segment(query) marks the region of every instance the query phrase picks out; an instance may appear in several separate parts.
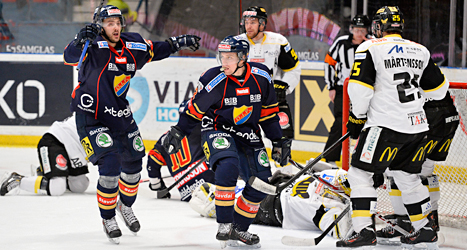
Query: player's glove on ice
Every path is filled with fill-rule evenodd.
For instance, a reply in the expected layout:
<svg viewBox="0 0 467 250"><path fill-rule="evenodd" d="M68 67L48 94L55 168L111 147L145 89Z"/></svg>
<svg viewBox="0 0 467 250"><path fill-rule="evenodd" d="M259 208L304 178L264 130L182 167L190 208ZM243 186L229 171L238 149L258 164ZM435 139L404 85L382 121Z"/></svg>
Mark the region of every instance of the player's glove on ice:
<svg viewBox="0 0 467 250"><path fill-rule="evenodd" d="M172 126L171 128L166 134L162 140L162 145L169 155L174 153L180 150L181 148L181 142L184 137L185 137L184 133L180 130L180 128L176 126Z"/></svg>
<svg viewBox="0 0 467 250"><path fill-rule="evenodd" d="M170 38L166 40L172 47L172 49L174 53L184 48L188 48L192 50L192 51L196 51L199 47L199 41L201 38L195 35L182 35L180 36L174 37L170 37Z"/></svg>
<svg viewBox="0 0 467 250"><path fill-rule="evenodd" d="M287 83L284 82L279 80L274 80L274 86L277 100L279 104L286 101L286 91L288 88L289 87Z"/></svg>
<svg viewBox="0 0 467 250"><path fill-rule="evenodd" d="M291 156L291 146L292 140L290 139L282 138L282 139L271 142L273 146L271 158L276 162L283 166L287 165L289 160Z"/></svg>
<svg viewBox="0 0 467 250"><path fill-rule="evenodd" d="M365 123L366 123L367 119L366 117L362 118L358 118L351 112L350 111L349 121L348 119L347 126L348 132L350 133L350 137L353 139L358 139L360 133L363 128Z"/></svg>
<svg viewBox="0 0 467 250"><path fill-rule="evenodd" d="M163 190L167 188L163 180L162 180L158 178L150 178L149 188L153 191L159 191ZM170 199L171 197L170 191L164 196L160 198L166 198Z"/></svg>
<svg viewBox="0 0 467 250"><path fill-rule="evenodd" d="M97 37L100 33L101 28L100 25L96 24L86 24L85 27L80 30L76 36L74 41L74 45L77 47L81 49L81 47L89 40L91 44Z"/></svg>

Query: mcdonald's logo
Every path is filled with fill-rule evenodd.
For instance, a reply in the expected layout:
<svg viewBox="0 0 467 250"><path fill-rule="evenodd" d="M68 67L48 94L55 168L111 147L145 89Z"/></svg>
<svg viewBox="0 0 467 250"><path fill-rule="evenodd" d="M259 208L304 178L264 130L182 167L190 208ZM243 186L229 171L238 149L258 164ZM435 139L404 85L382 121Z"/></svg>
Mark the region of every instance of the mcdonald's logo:
<svg viewBox="0 0 467 250"><path fill-rule="evenodd" d="M412 160L412 162L416 162L417 161L416 157L417 158L418 155L419 157L418 161L420 161L424 160L425 151L425 147L420 147L416 154Z"/></svg>
<svg viewBox="0 0 467 250"><path fill-rule="evenodd" d="M438 141L435 141L431 140L425 145L424 149L425 147L425 152L429 154L430 153L431 153L434 148L435 148L438 143Z"/></svg>
<svg viewBox="0 0 467 250"><path fill-rule="evenodd" d="M442 151L444 147L444 151L447 152L449 149L450 145L452 141L452 139L450 139L446 140L446 141L439 150L439 152L443 152Z"/></svg>
<svg viewBox="0 0 467 250"><path fill-rule="evenodd" d="M386 161L389 161L394 159L398 151L398 148L394 148L392 149L391 147L387 147L383 152L379 160L381 163L383 160L384 156L388 150L388 156Z"/></svg>

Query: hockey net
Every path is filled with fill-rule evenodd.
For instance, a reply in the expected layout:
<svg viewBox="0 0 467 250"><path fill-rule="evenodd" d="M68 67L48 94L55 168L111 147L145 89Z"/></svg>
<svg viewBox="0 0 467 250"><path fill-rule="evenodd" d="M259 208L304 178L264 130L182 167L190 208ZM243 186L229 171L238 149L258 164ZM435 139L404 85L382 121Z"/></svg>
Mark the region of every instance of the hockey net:
<svg viewBox="0 0 467 250"><path fill-rule="evenodd" d="M452 141L449 153L447 159L442 162L436 162L434 173L439 176L440 186L440 199L438 203L438 210L440 225L467 230L467 129L466 125L467 119L467 83L451 82L449 90L459 113L460 119L460 124ZM377 210L382 214L391 214L393 211L386 188L388 185L387 179L382 187L377 189L378 195L378 203ZM342 165L344 169L348 168L352 151L356 141L352 141L343 145ZM347 124L348 116L343 116L343 124ZM343 110L348 110L348 106L344 105Z"/></svg>

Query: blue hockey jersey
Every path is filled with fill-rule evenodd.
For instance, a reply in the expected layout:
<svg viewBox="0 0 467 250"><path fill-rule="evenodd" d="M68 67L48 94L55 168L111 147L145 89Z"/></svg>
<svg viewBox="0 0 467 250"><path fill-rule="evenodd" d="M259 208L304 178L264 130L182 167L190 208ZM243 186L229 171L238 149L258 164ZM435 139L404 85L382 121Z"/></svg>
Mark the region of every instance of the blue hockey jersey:
<svg viewBox="0 0 467 250"><path fill-rule="evenodd" d="M159 60L166 58L173 52L169 42L155 42L144 39L137 33L122 33L120 41L115 48L111 47L100 35L89 47L79 72L78 80L79 84L74 90L72 94L71 111L74 111L92 116L111 129L125 130L133 120L132 113L126 96L130 85L130 80L135 74L137 69L141 69L147 62ZM81 49L76 48L71 41L64 50L64 58L65 64L77 66L81 55Z"/></svg>
<svg viewBox="0 0 467 250"><path fill-rule="evenodd" d="M202 131L213 130L219 130L227 132L233 136L236 140L248 145L262 147L261 127L268 138L272 140L279 140L282 136L282 131L279 124L278 109L278 105L273 84L271 80L269 68L261 64L251 62L246 64L246 73L243 83L233 76L228 76L223 73L219 67L212 68L205 72L200 78L195 94L189 102L188 107L181 116L177 125L186 133L190 133L192 128L201 121Z"/></svg>

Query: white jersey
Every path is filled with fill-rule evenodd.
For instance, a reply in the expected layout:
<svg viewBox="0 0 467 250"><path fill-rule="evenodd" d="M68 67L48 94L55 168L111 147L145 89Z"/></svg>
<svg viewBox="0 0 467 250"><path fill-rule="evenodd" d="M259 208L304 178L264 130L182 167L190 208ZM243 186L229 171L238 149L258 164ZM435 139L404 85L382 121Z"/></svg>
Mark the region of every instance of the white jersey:
<svg viewBox="0 0 467 250"><path fill-rule="evenodd" d="M261 43L256 43L252 40L244 33L234 37L239 40L244 40L248 42L250 46L248 61L261 63L267 66L273 73L272 81L277 80L284 82L289 86L286 93L290 94L298 84L300 80L301 66L298 60L298 57L286 38L280 34L272 32L264 31L264 35Z"/></svg>
<svg viewBox="0 0 467 250"><path fill-rule="evenodd" d="M283 217L282 226L285 229L296 229L315 230L319 229L313 220L318 210L324 208L324 212L337 207L339 211L345 208L345 204L339 200L322 197L325 191L325 186L308 175L302 175L292 184L281 192L280 197ZM338 175L347 173L343 170L327 170L319 172L319 175L330 183L334 184L335 180ZM324 229L334 221L334 216L325 214L319 222L320 228Z"/></svg>
<svg viewBox="0 0 467 250"><path fill-rule="evenodd" d="M413 134L428 131L428 124L423 107L425 98L432 98L436 100L444 98L449 85L441 71L432 61L428 50L422 45L403 39L400 35L394 34L378 39L372 39L361 44L357 49L348 87L348 91L352 106L352 111L358 119L368 115L364 128L377 126L385 127L401 133Z"/></svg>
<svg viewBox="0 0 467 250"><path fill-rule="evenodd" d="M76 125L75 112L73 115L63 121L58 121L54 122L51 126L46 132L52 134L56 138L64 145L70 160L74 168L85 166L87 165L87 161L85 152L81 144L77 131Z"/></svg>

